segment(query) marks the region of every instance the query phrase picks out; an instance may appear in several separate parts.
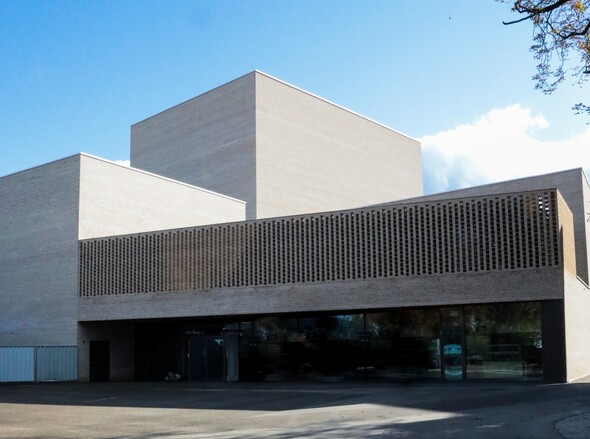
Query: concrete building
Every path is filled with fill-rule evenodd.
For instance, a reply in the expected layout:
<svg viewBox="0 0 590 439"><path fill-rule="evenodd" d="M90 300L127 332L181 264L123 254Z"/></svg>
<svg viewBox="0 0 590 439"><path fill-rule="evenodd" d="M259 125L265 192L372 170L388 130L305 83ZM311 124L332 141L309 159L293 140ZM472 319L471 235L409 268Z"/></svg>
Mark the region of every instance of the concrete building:
<svg viewBox="0 0 590 439"><path fill-rule="evenodd" d="M421 152L417 141L332 103L262 73L256 71L131 126L131 166L223 193L247 202L247 218L252 219L348 208L422 195Z"/></svg>
<svg viewBox="0 0 590 439"><path fill-rule="evenodd" d="M241 220L245 219L245 203L219 194L135 169L121 166L83 153L0 178L0 258L0 346L21 347L60 347L77 345L78 319L79 240L117 234L209 223Z"/></svg>
<svg viewBox="0 0 590 439"><path fill-rule="evenodd" d="M28 359L22 349L68 349L76 355L59 357L64 368L75 362L77 380L163 379L170 371L191 380L491 379L569 381L590 373L589 273L590 227L590 185L581 169L572 170L422 197L420 147L415 140L260 72L254 72L132 126L131 169L83 154L0 178L0 318L0 381Z"/></svg>

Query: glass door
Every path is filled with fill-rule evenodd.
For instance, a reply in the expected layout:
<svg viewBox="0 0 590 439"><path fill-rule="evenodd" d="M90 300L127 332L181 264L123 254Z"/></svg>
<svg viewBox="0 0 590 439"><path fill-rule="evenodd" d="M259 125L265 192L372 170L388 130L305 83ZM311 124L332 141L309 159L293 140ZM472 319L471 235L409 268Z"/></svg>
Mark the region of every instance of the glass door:
<svg viewBox="0 0 590 439"><path fill-rule="evenodd" d="M219 336L199 335L197 336L189 336L188 341L188 350L189 372L191 380L223 380L223 339Z"/></svg>
<svg viewBox="0 0 590 439"><path fill-rule="evenodd" d="M464 328L461 326L455 326L451 327L443 327L441 332L442 358L442 370L443 378L448 381L459 381L464 379L465 373L465 366L464 355L465 351L464 334Z"/></svg>

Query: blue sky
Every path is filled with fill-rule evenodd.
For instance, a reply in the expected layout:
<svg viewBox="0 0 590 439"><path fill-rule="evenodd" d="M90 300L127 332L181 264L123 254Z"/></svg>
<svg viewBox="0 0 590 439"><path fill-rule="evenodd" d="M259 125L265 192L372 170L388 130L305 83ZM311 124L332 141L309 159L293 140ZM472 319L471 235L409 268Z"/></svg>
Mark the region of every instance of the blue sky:
<svg viewBox="0 0 590 439"><path fill-rule="evenodd" d="M572 167L590 168L590 131L587 118L575 116L569 108L579 101L590 102L589 89L566 83L550 97L535 90L531 79L536 65L528 50L533 32L529 23L504 27L502 20L514 19L509 6L489 0L407 1L284 0L264 1L19 1L0 1L0 175L5 175L82 151L112 160L126 160L129 156L129 125L255 69L258 69L423 141L425 191L431 192Z"/></svg>

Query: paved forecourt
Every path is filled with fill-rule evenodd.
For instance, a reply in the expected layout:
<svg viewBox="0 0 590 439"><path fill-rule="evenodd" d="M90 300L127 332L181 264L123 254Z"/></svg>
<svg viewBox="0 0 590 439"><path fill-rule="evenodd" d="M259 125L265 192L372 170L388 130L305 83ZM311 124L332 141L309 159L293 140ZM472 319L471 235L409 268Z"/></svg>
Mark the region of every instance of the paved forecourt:
<svg viewBox="0 0 590 439"><path fill-rule="evenodd" d="M129 437L220 438L260 437L277 438L316 437L330 438L387 437L478 437L565 438L585 437L590 426L590 381L559 385L496 383L419 383L397 384L370 383L348 384L261 384L127 383L0 384L0 438L64 438L93 437L125 438Z"/></svg>

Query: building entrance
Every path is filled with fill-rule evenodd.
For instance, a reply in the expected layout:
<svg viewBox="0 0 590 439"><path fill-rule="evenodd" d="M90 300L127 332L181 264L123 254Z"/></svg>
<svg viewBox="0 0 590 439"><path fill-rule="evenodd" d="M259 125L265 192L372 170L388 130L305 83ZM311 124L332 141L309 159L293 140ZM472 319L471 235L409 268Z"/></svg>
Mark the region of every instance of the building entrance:
<svg viewBox="0 0 590 439"><path fill-rule="evenodd" d="M278 381L301 380L327 381L368 379L397 381L418 380L444 380L451 381L488 379L539 380L543 378L543 346L541 334L541 306L539 302L516 303L439 307L405 308L350 314L310 314L263 316L242 321L188 319L167 321L141 322L135 326L136 379L162 380L170 371L177 373L183 380L220 381Z"/></svg>
<svg viewBox="0 0 590 439"><path fill-rule="evenodd" d="M110 341L93 341L95 340L89 342L89 380L93 382L108 381L110 380Z"/></svg>
<svg viewBox="0 0 590 439"><path fill-rule="evenodd" d="M188 337L188 366L187 368L190 380L207 380L220 381L224 378L223 355L224 350L223 347L224 342L223 338L219 336L203 335L194 335Z"/></svg>

